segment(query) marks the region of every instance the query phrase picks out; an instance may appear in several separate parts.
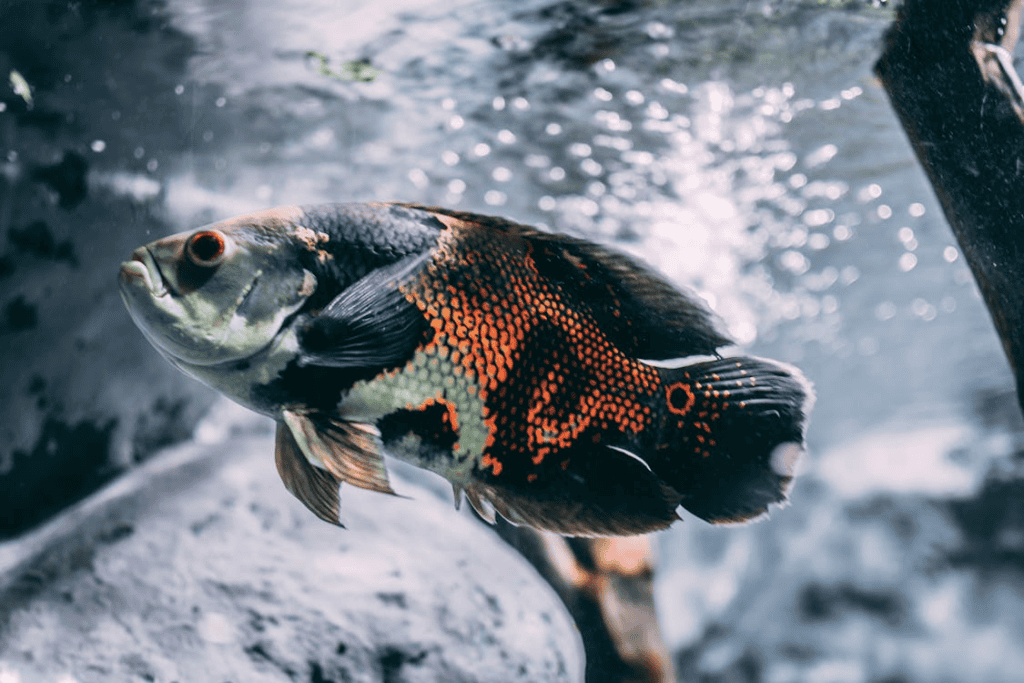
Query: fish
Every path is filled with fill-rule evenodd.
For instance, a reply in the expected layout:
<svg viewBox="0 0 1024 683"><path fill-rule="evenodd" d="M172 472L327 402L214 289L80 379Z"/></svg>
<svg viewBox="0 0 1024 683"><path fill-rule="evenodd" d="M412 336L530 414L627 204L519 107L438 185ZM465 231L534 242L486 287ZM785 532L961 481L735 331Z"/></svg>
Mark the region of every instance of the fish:
<svg viewBox="0 0 1024 683"><path fill-rule="evenodd" d="M129 313L146 338L172 365L235 401L276 421L275 462L285 487L319 518L339 526L341 483L393 495L384 454L440 475L452 484L456 508L466 498L481 517L572 536L626 536L661 530L680 519L679 506L709 523L740 523L766 516L770 506L785 504L802 453L814 390L799 369L775 360L719 353L733 343L705 302L629 256L579 237L547 232L503 218L404 203L378 202L281 207L248 214L154 241L136 250L120 268L120 291Z"/></svg>

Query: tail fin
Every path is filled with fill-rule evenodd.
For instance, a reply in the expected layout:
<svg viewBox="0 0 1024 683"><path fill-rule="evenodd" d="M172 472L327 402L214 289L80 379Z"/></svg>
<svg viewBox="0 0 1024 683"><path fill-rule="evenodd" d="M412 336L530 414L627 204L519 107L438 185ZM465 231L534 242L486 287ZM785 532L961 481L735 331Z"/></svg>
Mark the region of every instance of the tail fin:
<svg viewBox="0 0 1024 683"><path fill-rule="evenodd" d="M712 523L745 522L766 513L770 504L785 503L795 464L803 450L805 422L813 400L813 391L798 369L765 358L723 358L672 369L659 368L664 389L659 401L663 423L657 441L646 455L653 472L684 496L680 504L692 513Z"/></svg>

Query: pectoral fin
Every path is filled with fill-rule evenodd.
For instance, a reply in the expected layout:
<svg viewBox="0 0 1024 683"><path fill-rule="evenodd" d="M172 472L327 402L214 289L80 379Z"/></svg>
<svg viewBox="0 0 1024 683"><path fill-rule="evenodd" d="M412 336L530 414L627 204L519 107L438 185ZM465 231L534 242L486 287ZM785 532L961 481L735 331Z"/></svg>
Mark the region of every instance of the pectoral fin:
<svg viewBox="0 0 1024 683"><path fill-rule="evenodd" d="M285 487L311 511L322 520L338 526L342 526L338 520L340 509L339 482L330 472L313 466L302 453L289 428L283 423L277 424L275 460L277 468Z"/></svg>
<svg viewBox="0 0 1024 683"><path fill-rule="evenodd" d="M345 368L376 368L403 363L409 359L427 330L426 321L417 307L406 299L398 286L415 274L428 260L430 251L409 256L392 264L376 269L343 291L300 331L300 364Z"/></svg>
<svg viewBox="0 0 1024 683"><path fill-rule="evenodd" d="M321 462L328 472L339 480L361 488L396 495L389 483L387 473L377 445L377 430L372 426L317 414L302 414L285 410L283 414L284 423L307 462Z"/></svg>

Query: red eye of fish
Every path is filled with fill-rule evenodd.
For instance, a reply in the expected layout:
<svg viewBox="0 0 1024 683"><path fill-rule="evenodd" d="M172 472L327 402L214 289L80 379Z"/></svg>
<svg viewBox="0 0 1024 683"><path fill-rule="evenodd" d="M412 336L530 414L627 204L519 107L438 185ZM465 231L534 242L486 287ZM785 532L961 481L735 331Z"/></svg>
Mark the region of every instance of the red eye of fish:
<svg viewBox="0 0 1024 683"><path fill-rule="evenodd" d="M196 233L188 240L185 250L187 256L194 265L202 267L212 267L218 265L224 257L226 246L224 235L218 231L208 230Z"/></svg>

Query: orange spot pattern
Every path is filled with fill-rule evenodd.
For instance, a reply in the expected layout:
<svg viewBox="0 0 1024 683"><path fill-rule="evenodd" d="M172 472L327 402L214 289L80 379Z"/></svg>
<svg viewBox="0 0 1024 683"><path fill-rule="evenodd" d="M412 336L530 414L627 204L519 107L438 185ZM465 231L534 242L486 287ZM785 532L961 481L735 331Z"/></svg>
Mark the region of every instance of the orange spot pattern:
<svg viewBox="0 0 1024 683"><path fill-rule="evenodd" d="M491 228L444 217L449 229L443 232L433 259L414 282L402 288L406 298L423 312L435 334L422 351L448 359L458 373L470 378L484 404L484 422L488 431L479 467L490 471L491 476L531 483L543 478L546 468L568 468L568 451L585 439L587 445L601 442L602 434L619 432L629 439L651 426L652 414L649 398L661 391L658 371L625 355L608 340L589 313L586 302L570 301L556 284L539 275L534 258L534 249L547 247L518 233L516 228Z"/></svg>

